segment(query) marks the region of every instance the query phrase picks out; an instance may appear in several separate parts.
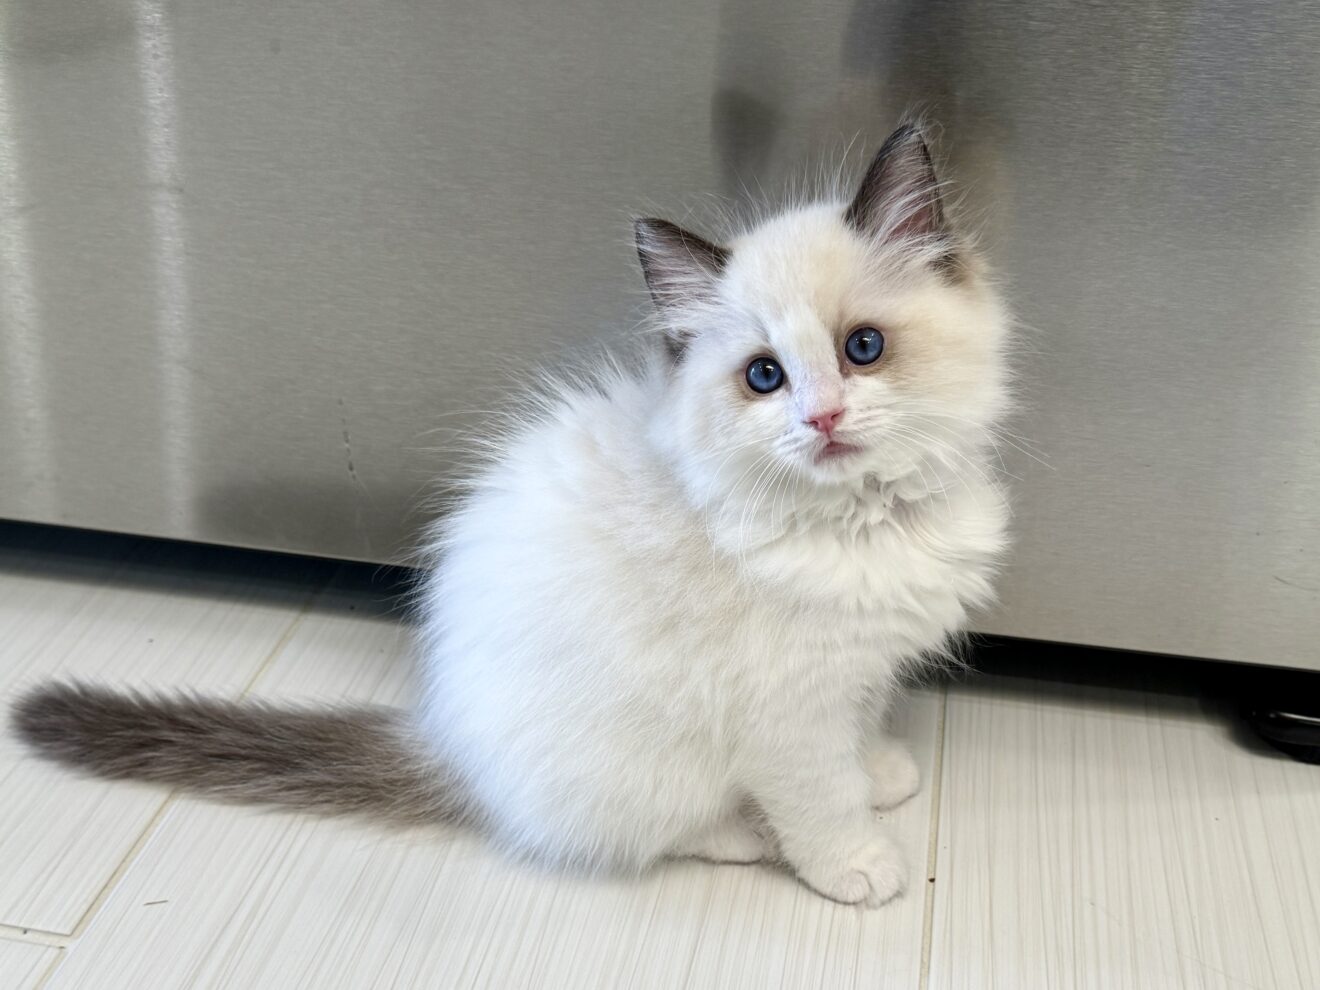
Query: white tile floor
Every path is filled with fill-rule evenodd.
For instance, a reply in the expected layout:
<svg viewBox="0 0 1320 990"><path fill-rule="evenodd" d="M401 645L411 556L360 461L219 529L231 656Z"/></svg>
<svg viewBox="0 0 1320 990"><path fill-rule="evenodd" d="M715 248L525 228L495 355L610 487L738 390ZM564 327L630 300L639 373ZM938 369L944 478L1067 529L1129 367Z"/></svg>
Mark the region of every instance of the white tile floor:
<svg viewBox="0 0 1320 990"><path fill-rule="evenodd" d="M915 693L902 725L928 777L921 794L891 816L913 861L913 888L903 900L871 913L829 904L771 870L674 863L640 882L591 882L508 865L468 834L423 830L401 833L359 824L215 805L140 786L80 780L27 758L10 739L0 740L0 990L156 988L594 987L1269 988L1320 988L1320 769L1287 761L1245 740L1184 669L1103 677L1092 663L1077 677L1062 654L1032 675L984 675ZM0 703L40 677L74 673L109 681L300 699L399 699L406 686L409 634L387 587L370 569L0 524Z"/></svg>

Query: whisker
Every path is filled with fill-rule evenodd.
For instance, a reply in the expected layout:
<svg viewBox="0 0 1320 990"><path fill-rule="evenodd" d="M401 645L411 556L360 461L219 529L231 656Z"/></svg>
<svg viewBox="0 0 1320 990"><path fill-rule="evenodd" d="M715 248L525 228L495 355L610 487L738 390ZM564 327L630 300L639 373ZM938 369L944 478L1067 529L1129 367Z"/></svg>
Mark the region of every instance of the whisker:
<svg viewBox="0 0 1320 990"><path fill-rule="evenodd" d="M942 444L940 439L922 431L908 424L904 424L903 428L907 430L911 436L920 441L924 441L936 448L933 452L938 456L946 452L961 459L977 476L983 484L992 486L994 482L985 472L982 468L965 453L956 447L946 442Z"/></svg>
<svg viewBox="0 0 1320 990"><path fill-rule="evenodd" d="M743 479L765 462L769 461L773 456L773 451L767 451L758 456L737 478L726 493L720 504L719 517L723 517L726 510L738 491L738 486ZM707 533L714 539L714 534L710 527L708 514L707 519Z"/></svg>
<svg viewBox="0 0 1320 990"><path fill-rule="evenodd" d="M930 494L942 496L947 510L951 513L952 509L948 494L948 489L946 485L933 486L926 477L925 473L922 469L923 463L927 468L932 467L918 449L905 443L902 438L895 436L893 441L914 457L918 463L914 467L922 481L923 485Z"/></svg>
<svg viewBox="0 0 1320 990"><path fill-rule="evenodd" d="M757 493L761 485L762 479L770 472L778 470L779 464L768 455L769 463L762 470L753 486L752 493L744 504L737 531L738 535L737 555L741 563L745 565L746 561L744 550L748 516L757 500Z"/></svg>

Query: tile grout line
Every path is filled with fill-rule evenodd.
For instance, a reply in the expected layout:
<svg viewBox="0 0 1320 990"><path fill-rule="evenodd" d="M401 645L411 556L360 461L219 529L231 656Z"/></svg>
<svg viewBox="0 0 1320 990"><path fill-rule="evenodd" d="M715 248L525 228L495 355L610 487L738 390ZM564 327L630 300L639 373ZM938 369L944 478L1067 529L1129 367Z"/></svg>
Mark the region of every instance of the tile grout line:
<svg viewBox="0 0 1320 990"><path fill-rule="evenodd" d="M55 949L54 957L47 966L34 986L34 990L43 990L55 974L64 959L67 946L63 946Z"/></svg>
<svg viewBox="0 0 1320 990"><path fill-rule="evenodd" d="M337 569L334 575L313 592L308 597L294 618L262 661L239 693L239 700L247 697L260 679L269 669L291 640L309 613L312 606L329 585L335 576L342 571L342 567Z"/></svg>
<svg viewBox="0 0 1320 990"><path fill-rule="evenodd" d="M4 940L56 948L63 948L68 944L72 936L62 933L4 923L0 923L0 940Z"/></svg>
<svg viewBox="0 0 1320 990"><path fill-rule="evenodd" d="M59 954L35 986L34 990L43 990L64 960L64 951L70 949L85 930L141 851L153 836L157 825L174 802L174 795L171 791L166 796L123 858L68 934Z"/></svg>
<svg viewBox="0 0 1320 990"><path fill-rule="evenodd" d="M61 949L70 948L80 938L114 889L153 835L157 826L167 811L174 803L178 792L172 791L166 797L95 897L67 935L56 933L42 933L62 941L42 942ZM319 596L330 583L328 579L311 593L239 693L240 699L248 695L260 677L270 666L287 645ZM54 974L63 955L62 951L59 956L37 984L35 990L42 990ZM1 933L10 926L0 926Z"/></svg>
<svg viewBox="0 0 1320 990"><path fill-rule="evenodd" d="M930 882L935 879L938 856L939 834L948 696L947 682L941 686L936 745L931 774L931 806L928 833L925 892L923 908L923 921L921 959L918 984L918 990L927 990L933 941L933 927L935 899L937 883Z"/></svg>
<svg viewBox="0 0 1320 990"><path fill-rule="evenodd" d="M70 944L80 937L142 849L146 846L160 821L174 803L176 793L170 792L166 796L125 855L74 926L68 937Z"/></svg>

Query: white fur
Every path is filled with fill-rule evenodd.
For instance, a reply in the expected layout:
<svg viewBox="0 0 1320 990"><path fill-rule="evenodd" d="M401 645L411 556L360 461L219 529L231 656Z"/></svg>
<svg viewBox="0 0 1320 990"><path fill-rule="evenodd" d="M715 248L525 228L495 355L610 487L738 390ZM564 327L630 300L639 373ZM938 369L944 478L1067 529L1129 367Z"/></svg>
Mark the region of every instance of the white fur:
<svg viewBox="0 0 1320 990"><path fill-rule="evenodd" d="M842 221L842 202L791 210L733 241L731 259L712 296L666 317L689 341L680 361L657 357L636 371L610 369L589 385L564 388L510 435L464 501L436 534L437 567L425 590L422 732L432 752L458 775L490 830L512 850L540 861L636 871L669 854L747 862L775 846L806 884L835 900L878 904L900 891L907 870L870 809L903 799L916 789L915 765L871 732L903 666L943 650L972 609L990 601L992 567L1005 542L1006 505L991 468L991 429L1006 405L1004 317L993 293L974 272L954 281L935 272L922 248L858 234ZM893 330L893 361L912 357L905 375L850 374L839 358L840 332L861 321ZM840 438L864 445L865 453L817 465L818 435L801 421L813 408L843 404ZM778 356L791 384L761 398L742 392L743 368L765 352ZM748 806L760 809L754 825L741 817Z"/></svg>

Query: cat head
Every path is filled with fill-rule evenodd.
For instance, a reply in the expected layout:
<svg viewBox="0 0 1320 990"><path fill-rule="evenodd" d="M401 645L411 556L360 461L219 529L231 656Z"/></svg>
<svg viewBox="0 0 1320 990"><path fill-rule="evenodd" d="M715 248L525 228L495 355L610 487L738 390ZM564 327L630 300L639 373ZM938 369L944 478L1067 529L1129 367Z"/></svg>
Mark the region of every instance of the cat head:
<svg viewBox="0 0 1320 990"><path fill-rule="evenodd" d="M771 477L809 489L848 490L873 481L915 483L959 474L970 450L988 442L989 428L1006 406L1006 319L978 260L948 220L926 140L919 126L907 125L892 133L870 165L852 198L793 207L722 243L714 243L664 220L636 221L637 248L668 352L666 402L657 419L657 439L673 452L695 491L770 484Z"/></svg>

